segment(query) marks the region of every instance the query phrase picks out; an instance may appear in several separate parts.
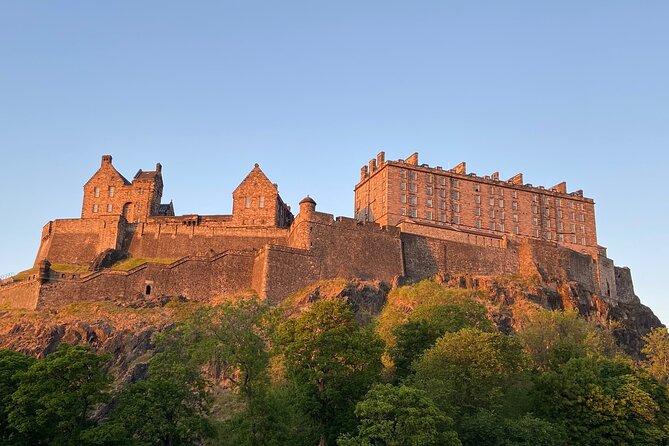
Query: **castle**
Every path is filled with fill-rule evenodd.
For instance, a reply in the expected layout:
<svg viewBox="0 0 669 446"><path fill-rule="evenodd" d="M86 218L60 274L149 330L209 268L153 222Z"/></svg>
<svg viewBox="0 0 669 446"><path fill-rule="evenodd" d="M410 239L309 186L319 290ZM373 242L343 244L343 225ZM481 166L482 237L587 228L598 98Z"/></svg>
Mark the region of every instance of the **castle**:
<svg viewBox="0 0 669 446"><path fill-rule="evenodd" d="M252 290L274 304L316 281L335 278L380 280L392 284L415 281L439 274L465 278L501 275L539 276L551 282L577 282L590 292L615 303L635 299L629 268L616 267L597 243L594 202L580 191L568 193L564 182L548 189L523 183L522 173L503 181L497 173L482 177L466 172L465 162L449 170L418 163L418 154L391 162L382 151L361 170L360 182L355 186L355 218L339 217L317 211L315 201L308 196L300 202L297 216L280 197L278 186L270 181L257 164L232 193L232 215L175 215L174 205L161 203L163 185L161 164L152 171L139 170L130 182L114 168L111 155L103 155L100 168L84 186L81 218L53 220L44 226L34 268L21 276L0 283L0 305L30 309L48 308L76 301L134 299L177 295L204 302L216 297ZM127 258L138 260L136 266L126 269L116 267Z"/></svg>

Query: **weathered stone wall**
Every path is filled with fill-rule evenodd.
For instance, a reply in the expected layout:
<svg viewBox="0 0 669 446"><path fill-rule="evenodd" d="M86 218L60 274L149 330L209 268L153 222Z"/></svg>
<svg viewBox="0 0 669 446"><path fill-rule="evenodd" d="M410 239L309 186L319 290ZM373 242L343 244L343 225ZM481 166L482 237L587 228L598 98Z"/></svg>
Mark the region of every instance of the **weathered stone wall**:
<svg viewBox="0 0 669 446"><path fill-rule="evenodd" d="M88 265L101 252L107 249L118 249L123 238L118 236L123 233L126 227L122 218L113 216L107 218L85 219L61 219L50 222L43 228L43 235L35 264L42 260L47 259L53 263Z"/></svg>
<svg viewBox="0 0 669 446"><path fill-rule="evenodd" d="M24 309L33 310L37 308L38 298L40 287L40 281L33 279L7 285L0 287L0 307L3 307L17 309Z"/></svg>
<svg viewBox="0 0 669 446"><path fill-rule="evenodd" d="M534 268L528 268L526 263L521 273L530 274L535 270L545 279L549 278L579 282L585 289L598 294L600 289L597 279L596 263L592 256L561 247L553 243L538 241L525 240L521 242L520 250L529 250Z"/></svg>
<svg viewBox="0 0 669 446"><path fill-rule="evenodd" d="M213 297L245 291L251 288L251 275L253 267L254 251L229 251L210 258L186 258L169 265L150 263L141 265L129 271L104 270L79 279L64 279L46 284L41 289L39 303L40 307L57 306L78 301L89 301L127 299L141 299L151 296L184 296L197 301L207 301Z"/></svg>
<svg viewBox="0 0 669 446"><path fill-rule="evenodd" d="M269 245L262 250L258 258L258 266L263 265L258 271L265 274L257 283L259 288L255 288L261 296L266 298L272 303L277 303L294 293L322 278L319 259L307 250L275 245Z"/></svg>
<svg viewBox="0 0 669 446"><path fill-rule="evenodd" d="M198 216L194 216L191 224L185 224L186 220L179 222L177 218L155 219L150 222L138 224L132 232L128 231L127 250L132 257L139 258L179 258L190 255L199 256L208 256L228 250L258 249L269 243L278 243L285 242L288 234L288 229L271 227L240 227L230 226L230 222L207 222L198 220Z"/></svg>
<svg viewBox="0 0 669 446"><path fill-rule="evenodd" d="M632 280L631 271L628 267L614 267L617 296L618 300L622 302L633 302L638 300L638 298L635 294Z"/></svg>
<svg viewBox="0 0 669 446"><path fill-rule="evenodd" d="M599 293L604 299L611 300L616 300L618 297L616 282L615 266L613 261L602 255L598 255L596 258L597 274L597 281L599 285Z"/></svg>

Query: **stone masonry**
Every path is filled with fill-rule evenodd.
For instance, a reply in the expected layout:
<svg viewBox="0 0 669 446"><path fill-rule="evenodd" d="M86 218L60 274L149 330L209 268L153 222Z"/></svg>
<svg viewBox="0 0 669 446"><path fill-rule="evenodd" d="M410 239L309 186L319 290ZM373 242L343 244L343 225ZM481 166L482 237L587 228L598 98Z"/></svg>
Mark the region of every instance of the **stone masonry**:
<svg viewBox="0 0 669 446"><path fill-rule="evenodd" d="M0 286L0 305L31 309L57 306L84 300L130 300L164 296L181 296L205 302L215 297L253 291L275 304L316 281L335 278L380 280L392 284L419 280L441 274L478 276L503 275L539 276L553 281L576 281L605 300L624 302L635 298L629 269L616 267L597 242L593 199L583 197L582 191L567 193L564 182L549 189L524 184L521 173L503 182L496 173L485 177L467 174L464 162L449 171L418 164L418 153L400 161L386 161L383 151L361 170L361 180L355 189L355 218L337 217L316 210L316 201L307 196L300 204L296 217L280 197L278 186L270 181L257 164L232 193L233 215L175 215L173 203L161 204L163 182L161 164L152 171L139 170L130 182L114 168L111 155L103 156L100 168L85 185L81 219L58 219L45 224L34 268L22 281L4 281ZM139 259L139 265L127 271L111 268L113 261L129 257Z"/></svg>

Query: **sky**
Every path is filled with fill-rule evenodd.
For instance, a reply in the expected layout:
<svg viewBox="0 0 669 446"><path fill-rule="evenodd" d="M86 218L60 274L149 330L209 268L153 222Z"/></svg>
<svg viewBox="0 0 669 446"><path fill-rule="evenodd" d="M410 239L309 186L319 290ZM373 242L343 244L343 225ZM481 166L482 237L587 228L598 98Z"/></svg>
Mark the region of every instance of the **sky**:
<svg viewBox="0 0 669 446"><path fill-rule="evenodd" d="M164 201L173 200L177 214L223 214L231 212L231 193L256 162L279 187L282 197L294 207L307 193L316 199L320 211L349 216L353 215L353 191L361 166L383 149L388 159L400 159L418 150L422 163L450 167L466 160L469 170L484 176L498 170L505 179L523 171L526 182L549 187L565 180L570 190L582 189L596 201L598 239L618 265L631 267L637 294L665 322L669 322L669 302L666 287L669 210L666 181L669 162L669 1L542 1L264 1L116 1L112 2L0 0L0 181L2 208L0 222L0 276L32 267L43 226L50 220L80 216L83 185L99 167L101 154L112 154L116 168L127 177L163 163Z"/></svg>

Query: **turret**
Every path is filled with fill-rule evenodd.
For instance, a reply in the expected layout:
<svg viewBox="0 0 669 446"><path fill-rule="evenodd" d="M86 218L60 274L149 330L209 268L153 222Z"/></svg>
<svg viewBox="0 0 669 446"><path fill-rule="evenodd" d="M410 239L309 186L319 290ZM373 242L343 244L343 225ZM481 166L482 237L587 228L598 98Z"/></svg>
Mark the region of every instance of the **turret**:
<svg viewBox="0 0 669 446"><path fill-rule="evenodd" d="M307 195L306 197L299 202L300 210L300 215L305 216L315 212L317 203L311 197Z"/></svg>

